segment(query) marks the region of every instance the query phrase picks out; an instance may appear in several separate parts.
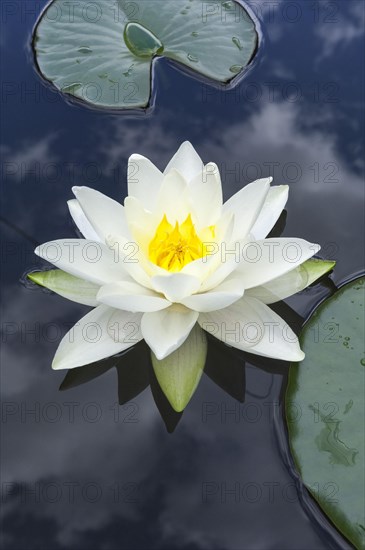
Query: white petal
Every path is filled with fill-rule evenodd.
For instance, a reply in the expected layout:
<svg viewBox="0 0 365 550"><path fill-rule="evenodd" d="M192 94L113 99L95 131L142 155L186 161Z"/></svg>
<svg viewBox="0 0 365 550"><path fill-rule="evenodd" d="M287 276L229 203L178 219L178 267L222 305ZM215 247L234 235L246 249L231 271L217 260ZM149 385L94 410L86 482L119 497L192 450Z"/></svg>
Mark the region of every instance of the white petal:
<svg viewBox="0 0 365 550"><path fill-rule="evenodd" d="M225 213L216 224L216 242L208 242L203 239L204 243L209 245L208 253L205 257L186 264L182 269L180 273L188 274L198 278L202 281L202 286L201 291L205 291L220 283L232 270L228 271L224 276L217 281L216 282L214 273L222 267L222 256L226 262L226 258L222 254L222 243L230 242L231 238L234 221L234 215L231 213ZM214 286L206 283L212 279L214 279Z"/></svg>
<svg viewBox="0 0 365 550"><path fill-rule="evenodd" d="M210 312L226 308L242 297L244 292L242 281L234 276L228 278L222 283L209 292L191 295L180 302L187 307L196 311L203 312Z"/></svg>
<svg viewBox="0 0 365 550"><path fill-rule="evenodd" d="M151 313L145 313L142 318L141 325L141 329L143 337L156 356L159 360L163 359L175 350L186 340L198 317L198 313L184 308L181 305L181 310L177 309L175 305L162 311Z"/></svg>
<svg viewBox="0 0 365 550"><path fill-rule="evenodd" d="M129 276L141 285L147 288L152 289L151 277L156 275L165 276L168 272L164 269L151 262L142 249L136 242L112 236L111 238L107 240L107 245L117 252L119 256L119 260L125 271Z"/></svg>
<svg viewBox="0 0 365 550"><path fill-rule="evenodd" d="M45 243L36 248L35 253L42 258L70 274L85 280L101 285L126 278L126 272L111 248L100 242L96 242L84 239L64 239Z"/></svg>
<svg viewBox="0 0 365 550"><path fill-rule="evenodd" d="M169 307L171 303L154 292L134 282L125 281L113 283L103 286L98 293L97 298L99 301L115 308L133 312L152 312L161 310Z"/></svg>
<svg viewBox="0 0 365 550"><path fill-rule="evenodd" d="M211 290L215 288L219 285L232 273L238 268L238 264L235 258L226 261L220 264L203 282L200 291L205 292Z"/></svg>
<svg viewBox="0 0 365 550"><path fill-rule="evenodd" d="M191 207L187 193L187 185L186 181L182 175L173 168L165 177L161 186L154 214L159 223L165 214L170 223L174 225L177 220L181 224L187 217L191 211ZM153 238L154 234L150 237Z"/></svg>
<svg viewBox="0 0 365 550"><path fill-rule="evenodd" d="M152 213L146 209L141 200L137 198L132 196L128 196L125 200L124 207L125 215L127 223L140 228L144 228L149 234L150 240L154 236L150 234L155 228L156 222L160 221L155 213Z"/></svg>
<svg viewBox="0 0 365 550"><path fill-rule="evenodd" d="M243 239L247 236L258 217L262 208L269 190L272 179L271 177L257 180L249 184L234 195L223 205L223 211L232 211L235 216L235 225L233 235L233 240Z"/></svg>
<svg viewBox="0 0 365 550"><path fill-rule="evenodd" d="M266 237L273 227L280 216L286 204L288 198L289 186L285 185L271 187L269 191L260 213L255 223L251 229L251 233L255 239L262 239Z"/></svg>
<svg viewBox="0 0 365 550"><path fill-rule="evenodd" d="M52 369L69 369L95 362L113 355L127 349L138 342L142 337L138 330L134 339L132 337L126 338L121 342L111 336L110 324L114 310L107 306L100 305L85 316L64 336L58 348L52 364ZM125 323L135 323L137 327L140 322L140 315L137 319L135 314L128 313L124 313L124 317ZM128 333L131 334L130 328Z"/></svg>
<svg viewBox="0 0 365 550"><path fill-rule="evenodd" d="M125 237L129 236L128 227L125 218L124 209L122 205L101 193L93 189L86 187L73 187L73 191L81 206L88 220L100 238L104 241L109 235L114 234L121 235Z"/></svg>
<svg viewBox="0 0 365 550"><path fill-rule="evenodd" d="M204 281L215 271L220 264L220 256L219 252L214 254L212 247L212 254L203 258L200 258L189 263L185 265L179 273L180 274L188 275L192 276L201 281L202 285L204 285Z"/></svg>
<svg viewBox="0 0 365 550"><path fill-rule="evenodd" d="M201 327L215 337L233 347L250 353L287 361L300 361L304 358L304 354L300 349L297 337L283 319L264 304L255 299L245 296L229 307L215 312L200 314L198 321Z"/></svg>
<svg viewBox="0 0 365 550"><path fill-rule="evenodd" d="M128 195L139 199L146 209L151 211L155 208L156 200L163 178L163 173L148 159L138 154L134 154L129 158L128 167Z"/></svg>
<svg viewBox="0 0 365 550"><path fill-rule="evenodd" d="M258 241L249 242L242 246L241 253L241 262L238 267L238 271L242 277L244 288L247 289L262 285L290 271L306 261L320 250L320 246L316 244L310 243L302 239L288 238L271 238Z"/></svg>
<svg viewBox="0 0 365 550"><path fill-rule="evenodd" d="M115 258L121 265L124 272L141 285L146 287L151 288L150 277L146 272L145 267L146 261L139 245L134 241L126 239L122 237L111 235L106 242L107 246L114 252Z"/></svg>
<svg viewBox="0 0 365 550"><path fill-rule="evenodd" d="M264 285L254 287L247 290L247 295L257 299L266 304L274 303L284 299L294 293L307 286L308 277L305 270L300 266L285 274L264 284Z"/></svg>
<svg viewBox="0 0 365 550"><path fill-rule="evenodd" d="M149 244L155 234L157 225L162 220L159 220L154 212L153 214L145 209L141 201L134 197L126 197L124 205L126 218L130 233L138 244L142 249L145 255L148 255L148 250Z"/></svg>
<svg viewBox="0 0 365 550"><path fill-rule="evenodd" d="M189 182L193 179L195 175L202 171L203 167L203 163L201 159L190 142L186 141L180 147L168 164L164 172L166 174L173 169L175 169L183 175L187 182Z"/></svg>
<svg viewBox="0 0 365 550"><path fill-rule="evenodd" d="M255 287L248 290L246 295L259 299L262 303L270 304L286 298L304 289L333 268L336 262L319 260L313 260L308 260L301 265L285 274L261 286Z"/></svg>
<svg viewBox="0 0 365 550"><path fill-rule="evenodd" d="M151 278L151 284L155 291L164 294L167 299L172 302L176 302L180 301L198 290L201 284L200 280L194 276L181 273L172 273L167 275L158 275Z"/></svg>
<svg viewBox="0 0 365 550"><path fill-rule="evenodd" d="M74 276L61 270L48 270L45 271L29 273L27 277L34 282L39 285L49 289L59 295L77 303L94 307L100 304L96 298L100 286L80 278Z"/></svg>
<svg viewBox="0 0 365 550"><path fill-rule="evenodd" d="M98 235L86 217L77 199L72 199L67 202L69 209L71 215L75 223L79 230L85 238L95 241L101 241Z"/></svg>
<svg viewBox="0 0 365 550"><path fill-rule="evenodd" d="M143 313L139 313L127 312L122 310L109 308L113 310L107 328L109 335L113 341L121 343L127 348L143 339L141 331L141 321Z"/></svg>
<svg viewBox="0 0 365 550"><path fill-rule="evenodd" d="M189 194L192 208L195 213L198 224L198 229L213 225L221 218L223 200L221 180L218 167L213 163L209 163L204 167L203 171L194 177L189 188Z"/></svg>

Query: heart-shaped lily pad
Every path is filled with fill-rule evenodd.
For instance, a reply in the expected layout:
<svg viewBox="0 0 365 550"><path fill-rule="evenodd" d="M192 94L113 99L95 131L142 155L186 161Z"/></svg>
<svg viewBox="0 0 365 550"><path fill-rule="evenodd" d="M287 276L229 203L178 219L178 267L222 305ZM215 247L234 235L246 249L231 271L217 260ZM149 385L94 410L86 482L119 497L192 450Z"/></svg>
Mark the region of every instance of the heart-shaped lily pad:
<svg viewBox="0 0 365 550"><path fill-rule="evenodd" d="M301 345L307 356L301 364L291 366L286 399L286 409L290 442L296 464L305 484L321 506L342 533L359 549L365 549L365 506L364 499L365 465L364 439L365 427L365 404L364 391L365 387L364 330L364 279L358 279L344 287L320 306L305 327L301 336Z"/></svg>
<svg viewBox="0 0 365 550"><path fill-rule="evenodd" d="M42 75L60 90L92 105L109 108L126 109L146 107L150 102L152 81L151 76L153 59L162 55L179 63L199 74L225 84L239 75L250 61L257 46L257 34L253 20L241 4L232 0L217 0L213 2L205 0L92 0L53 0L43 12L35 28L33 44L37 63Z"/></svg>

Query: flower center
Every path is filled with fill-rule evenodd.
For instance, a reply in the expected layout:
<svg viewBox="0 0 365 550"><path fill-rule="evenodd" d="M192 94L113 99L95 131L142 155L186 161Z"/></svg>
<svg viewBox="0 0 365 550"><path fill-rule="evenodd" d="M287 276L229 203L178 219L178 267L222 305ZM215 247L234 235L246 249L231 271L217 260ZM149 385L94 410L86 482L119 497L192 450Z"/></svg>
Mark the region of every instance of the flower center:
<svg viewBox="0 0 365 550"><path fill-rule="evenodd" d="M176 272L180 271L184 266L193 261L203 257L207 254L207 249L206 244L202 242L195 231L195 227L189 214L183 223L176 222L175 226L169 223L165 214L157 229L155 235L149 245L149 257L150 261L163 268L169 271ZM212 236L214 235L214 228L210 228Z"/></svg>

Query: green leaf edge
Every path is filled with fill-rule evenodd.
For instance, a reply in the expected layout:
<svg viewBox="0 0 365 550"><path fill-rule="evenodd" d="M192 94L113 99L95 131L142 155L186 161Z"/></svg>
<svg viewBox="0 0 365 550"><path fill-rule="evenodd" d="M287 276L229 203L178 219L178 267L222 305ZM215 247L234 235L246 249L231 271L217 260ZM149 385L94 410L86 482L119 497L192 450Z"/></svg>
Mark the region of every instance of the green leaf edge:
<svg viewBox="0 0 365 550"><path fill-rule="evenodd" d="M308 274L308 286L312 284L320 278L328 273L333 270L336 264L336 261L332 260L310 259L303 263L303 267L307 270Z"/></svg>
<svg viewBox="0 0 365 550"><path fill-rule="evenodd" d="M338 531L343 535L359 550L365 550L365 543L358 547L358 540L354 539L352 526L348 522L344 514L339 509L327 502L326 509L317 497L315 493L304 481L302 474L299 457L295 451L291 441L294 439L298 429L294 423L290 421L286 404L288 401L289 394L292 395L297 391L298 387L297 379L298 375L299 362L294 362L290 364L287 386L285 391L284 410L286 425L288 433L288 443L291 455L294 461L295 467L301 478L303 484L311 495L328 520L333 523ZM303 333L307 325L314 313L318 313L322 307L326 304L327 300L331 298L346 287L355 283L365 277L362 275L340 287L337 292L320 303L316 309L312 313L302 329L299 338L300 344L302 344L303 338ZM334 264L325 271L321 274L326 274L333 268L336 263L335 261L315 260L308 260L306 263L310 262L315 263L318 261L322 263ZM328 509L332 509L332 513L330 517L327 512ZM312 282L318 279L321 275L318 275Z"/></svg>

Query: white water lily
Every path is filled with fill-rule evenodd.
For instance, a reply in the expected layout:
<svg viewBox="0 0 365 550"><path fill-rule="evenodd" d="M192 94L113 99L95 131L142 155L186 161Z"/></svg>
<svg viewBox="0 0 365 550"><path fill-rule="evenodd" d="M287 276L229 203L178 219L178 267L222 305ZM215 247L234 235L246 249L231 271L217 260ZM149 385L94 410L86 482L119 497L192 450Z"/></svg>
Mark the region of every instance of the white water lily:
<svg viewBox="0 0 365 550"><path fill-rule="evenodd" d="M294 333L269 305L304 288L334 265L324 261L325 268L316 261L307 262L320 249L319 245L295 238L265 238L281 214L288 197L288 185L270 187L272 178L260 179L246 186L223 204L219 170L213 162L205 165L189 142L184 142L163 173L146 158L139 155L132 155L129 160L128 181L128 196L122 205L95 190L85 187L73 187L75 198L68 203L72 218L85 238L52 241L37 247L36 254L63 270L37 273L29 276L35 281L74 301L94 307L61 341L52 365L54 369L68 369L85 365L121 352L144 339L151 349L156 374L174 358L183 365L183 357L201 356L199 370L206 354L205 330L229 345L254 354L291 361L301 361L304 356ZM198 381L198 376L189 392L193 392ZM194 327L194 337L188 338Z"/></svg>

